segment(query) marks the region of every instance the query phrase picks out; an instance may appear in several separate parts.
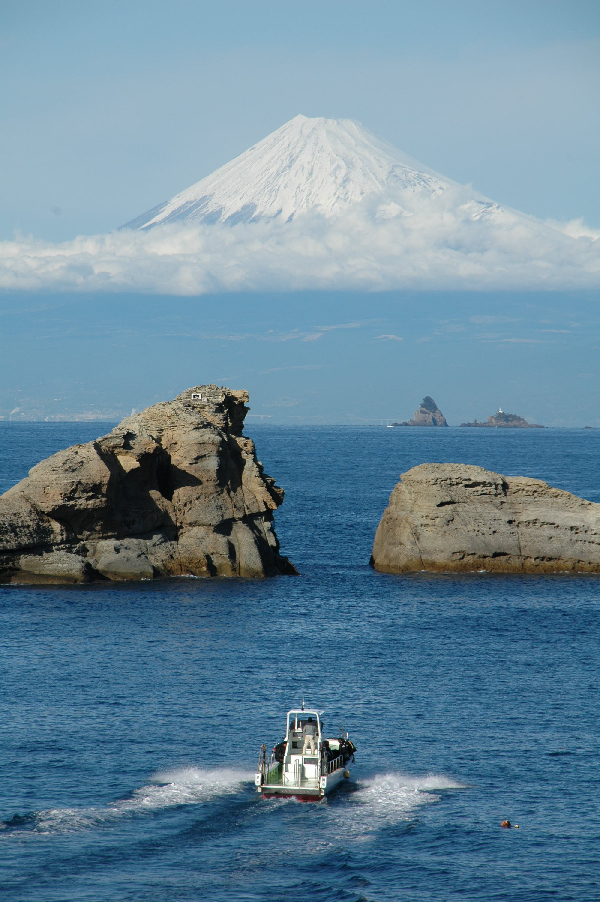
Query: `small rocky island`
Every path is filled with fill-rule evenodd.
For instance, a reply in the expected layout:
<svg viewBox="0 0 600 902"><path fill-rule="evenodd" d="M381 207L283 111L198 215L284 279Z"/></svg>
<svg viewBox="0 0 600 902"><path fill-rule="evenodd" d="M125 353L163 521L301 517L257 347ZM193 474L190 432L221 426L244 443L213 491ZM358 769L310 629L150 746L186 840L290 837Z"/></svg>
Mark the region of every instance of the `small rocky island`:
<svg viewBox="0 0 600 902"><path fill-rule="evenodd" d="M248 393L205 384L186 391L172 401L160 403L122 421L112 432L93 442L76 445L54 455L31 469L29 476L0 497L0 580L6 582L83 582L91 580L135 580L179 575L258 577L296 573L294 566L279 553L279 544L272 525L273 512L282 502L284 494L258 462L253 442L242 434Z"/></svg>
<svg viewBox="0 0 600 902"><path fill-rule="evenodd" d="M447 427L448 425L444 416L437 406L436 402L429 396L425 396L419 408L415 413L413 419L406 421L393 423L392 426Z"/></svg>
<svg viewBox="0 0 600 902"><path fill-rule="evenodd" d="M486 422L478 422L476 418L473 422L460 423L461 427L474 428L533 428L538 429L546 427L536 424L532 424L519 415L506 413L500 407L498 411L495 415L488 416Z"/></svg>
<svg viewBox="0 0 600 902"><path fill-rule="evenodd" d="M393 491L376 533L371 560L372 567L380 571L394 573L428 570L433 571L493 571L509 573L526 572L536 573L565 571L600 572L600 505L552 487L539 480L522 477L506 477L476 466L457 464L421 464L404 473Z"/></svg>

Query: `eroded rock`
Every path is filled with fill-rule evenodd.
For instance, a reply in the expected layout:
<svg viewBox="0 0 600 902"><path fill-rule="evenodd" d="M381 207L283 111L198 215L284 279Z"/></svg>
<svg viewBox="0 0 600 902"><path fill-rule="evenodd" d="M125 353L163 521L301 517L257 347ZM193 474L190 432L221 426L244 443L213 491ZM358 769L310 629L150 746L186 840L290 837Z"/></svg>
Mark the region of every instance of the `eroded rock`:
<svg viewBox="0 0 600 902"><path fill-rule="evenodd" d="M431 396L425 396L422 401L417 411L415 411L413 419L391 424L395 426L428 427L447 427L448 424L443 414Z"/></svg>
<svg viewBox="0 0 600 902"><path fill-rule="evenodd" d="M394 573L425 570L444 571L552 572L567 571L600 572L600 505L552 487L539 480L522 477L506 477L479 467L455 464L423 464L404 473L393 491L376 533L371 561L376 570Z"/></svg>
<svg viewBox="0 0 600 902"><path fill-rule="evenodd" d="M33 468L28 477L0 497L0 580L26 582L78 582L93 579L128 580L174 575L259 577L296 572L292 564L281 555L272 523L273 511L281 504L284 494L257 459L253 442L242 434L248 393L209 385L189 389L170 402L160 403L122 421L112 432L96 441L62 450Z"/></svg>

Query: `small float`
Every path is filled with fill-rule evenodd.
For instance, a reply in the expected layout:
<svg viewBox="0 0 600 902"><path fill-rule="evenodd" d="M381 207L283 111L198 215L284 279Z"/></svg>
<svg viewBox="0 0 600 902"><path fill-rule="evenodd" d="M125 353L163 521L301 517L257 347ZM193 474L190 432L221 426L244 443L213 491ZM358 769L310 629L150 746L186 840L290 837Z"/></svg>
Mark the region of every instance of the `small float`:
<svg viewBox="0 0 600 902"><path fill-rule="evenodd" d="M293 797L303 801L319 800L331 792L345 779L350 779L350 773L346 766L354 757L356 749L347 734L340 730L338 738L325 738L322 716L324 712L316 709L305 709L304 704L301 709L291 709L287 714L285 738L275 746L268 757L265 743L261 746L255 784L263 798L284 797Z"/></svg>

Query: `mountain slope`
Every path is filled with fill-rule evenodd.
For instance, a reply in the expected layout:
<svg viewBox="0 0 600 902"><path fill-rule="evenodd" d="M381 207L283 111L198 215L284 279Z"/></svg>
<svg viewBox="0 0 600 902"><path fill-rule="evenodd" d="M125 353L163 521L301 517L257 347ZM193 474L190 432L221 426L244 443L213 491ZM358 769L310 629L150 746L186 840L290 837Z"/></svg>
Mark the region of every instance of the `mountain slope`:
<svg viewBox="0 0 600 902"><path fill-rule="evenodd" d="M59 246L33 240L6 242L0 247L0 287L32 289L52 285L88 290L116 289L194 295L244 291L359 290L545 288L597 288L600 283L600 233L582 223L547 223L493 202L465 186L437 174L374 137L358 123L348 120L314 119L298 116L221 168L171 199L108 235L82 236Z"/></svg>
<svg viewBox="0 0 600 902"><path fill-rule="evenodd" d="M411 196L423 194L428 197L442 193L453 184L369 133L360 123L342 119L309 118L299 115L230 162L166 202L127 223L125 228L147 229L162 223L173 222L194 224L224 222L231 224L276 218L286 221L310 211L332 216L372 195Z"/></svg>

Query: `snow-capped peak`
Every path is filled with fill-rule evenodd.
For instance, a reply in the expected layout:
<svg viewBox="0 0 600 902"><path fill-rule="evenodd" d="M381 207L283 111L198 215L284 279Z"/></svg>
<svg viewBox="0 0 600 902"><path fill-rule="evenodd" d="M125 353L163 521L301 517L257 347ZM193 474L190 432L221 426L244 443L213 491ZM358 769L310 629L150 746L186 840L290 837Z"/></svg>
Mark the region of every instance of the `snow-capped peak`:
<svg viewBox="0 0 600 902"><path fill-rule="evenodd" d="M310 211L332 216L369 195L391 192L395 195L425 192L429 196L443 192L451 183L374 136L359 123L348 119L310 118L298 115L236 158L170 200L129 222L126 228L147 229L166 222L226 222L230 224L276 218L286 221Z"/></svg>

